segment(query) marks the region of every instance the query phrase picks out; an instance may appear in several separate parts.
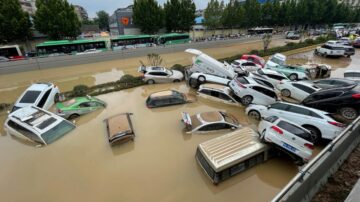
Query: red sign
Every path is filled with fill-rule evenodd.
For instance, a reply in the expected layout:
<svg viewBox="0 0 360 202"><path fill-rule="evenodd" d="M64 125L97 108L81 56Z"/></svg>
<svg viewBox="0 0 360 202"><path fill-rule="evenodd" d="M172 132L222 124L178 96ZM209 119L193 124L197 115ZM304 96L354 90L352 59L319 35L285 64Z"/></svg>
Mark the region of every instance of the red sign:
<svg viewBox="0 0 360 202"><path fill-rule="evenodd" d="M121 17L121 23L126 26L129 24L129 18L127 17Z"/></svg>

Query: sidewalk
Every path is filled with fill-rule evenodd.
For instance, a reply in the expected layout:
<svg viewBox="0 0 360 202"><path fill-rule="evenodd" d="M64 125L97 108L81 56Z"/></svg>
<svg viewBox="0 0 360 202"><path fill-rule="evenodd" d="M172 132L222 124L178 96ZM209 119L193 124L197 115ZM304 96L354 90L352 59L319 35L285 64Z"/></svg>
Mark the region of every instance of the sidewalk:
<svg viewBox="0 0 360 202"><path fill-rule="evenodd" d="M346 199L345 202L359 202L360 200L360 178L355 185Z"/></svg>

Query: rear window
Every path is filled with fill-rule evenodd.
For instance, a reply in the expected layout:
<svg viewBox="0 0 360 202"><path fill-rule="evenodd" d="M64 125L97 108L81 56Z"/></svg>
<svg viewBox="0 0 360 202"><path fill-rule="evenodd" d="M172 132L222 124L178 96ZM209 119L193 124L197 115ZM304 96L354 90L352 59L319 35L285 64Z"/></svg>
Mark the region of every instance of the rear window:
<svg viewBox="0 0 360 202"><path fill-rule="evenodd" d="M21 97L20 103L34 103L37 99L39 96L41 92L42 91L27 91L22 98Z"/></svg>
<svg viewBox="0 0 360 202"><path fill-rule="evenodd" d="M41 136L47 144L49 144L53 142L69 132L75 128L75 126L69 122L64 120L57 125L50 129L46 132L41 135Z"/></svg>
<svg viewBox="0 0 360 202"><path fill-rule="evenodd" d="M249 84L249 82L246 78L242 77L235 78L238 79L236 80L243 84Z"/></svg>
<svg viewBox="0 0 360 202"><path fill-rule="evenodd" d="M279 127L299 137L306 139L306 140L310 140L310 134L306 131L299 127L295 125L284 121L280 121L277 125Z"/></svg>

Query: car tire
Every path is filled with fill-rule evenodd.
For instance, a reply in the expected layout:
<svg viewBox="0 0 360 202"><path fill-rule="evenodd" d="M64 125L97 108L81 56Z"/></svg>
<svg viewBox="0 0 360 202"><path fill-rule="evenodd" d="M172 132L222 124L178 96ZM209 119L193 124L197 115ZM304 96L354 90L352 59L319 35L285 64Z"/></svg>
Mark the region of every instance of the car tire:
<svg viewBox="0 0 360 202"><path fill-rule="evenodd" d="M304 125L301 127L303 127L308 130L310 131L311 135L311 142L314 144L318 143L321 139L321 133L319 129L313 126L309 125Z"/></svg>
<svg viewBox="0 0 360 202"><path fill-rule="evenodd" d="M261 114L256 110L251 110L248 112L248 116L256 120L260 120L261 118Z"/></svg>
<svg viewBox="0 0 360 202"><path fill-rule="evenodd" d="M151 79L146 82L148 84L155 84L155 81Z"/></svg>
<svg viewBox="0 0 360 202"><path fill-rule="evenodd" d="M291 74L290 73L289 78L291 81L295 81L298 80L298 75L296 74Z"/></svg>
<svg viewBox="0 0 360 202"><path fill-rule="evenodd" d="M71 120L72 120L80 116L79 114L73 114L71 115L70 115L68 119Z"/></svg>
<svg viewBox="0 0 360 202"><path fill-rule="evenodd" d="M206 82L206 78L203 76L199 76L198 79L199 83L205 83Z"/></svg>
<svg viewBox="0 0 360 202"><path fill-rule="evenodd" d="M54 101L55 103L59 102L59 93L56 93L54 97Z"/></svg>
<svg viewBox="0 0 360 202"><path fill-rule="evenodd" d="M199 86L199 82L195 79L190 79L189 82L190 87L194 88L198 88Z"/></svg>
<svg viewBox="0 0 360 202"><path fill-rule="evenodd" d="M243 104L245 106L247 106L251 104L253 100L253 97L249 95L247 95L241 98L242 105Z"/></svg>
<svg viewBox="0 0 360 202"><path fill-rule="evenodd" d="M181 81L177 79L176 79L172 81L175 83L177 83Z"/></svg>
<svg viewBox="0 0 360 202"><path fill-rule="evenodd" d="M339 108L339 112L342 117L349 120L353 120L357 118L359 114L358 113L356 109L349 107L344 107L340 109Z"/></svg>
<svg viewBox="0 0 360 202"><path fill-rule="evenodd" d="M291 95L291 94L290 90L286 89L282 89L284 90L281 90L281 95L285 97L290 97Z"/></svg>

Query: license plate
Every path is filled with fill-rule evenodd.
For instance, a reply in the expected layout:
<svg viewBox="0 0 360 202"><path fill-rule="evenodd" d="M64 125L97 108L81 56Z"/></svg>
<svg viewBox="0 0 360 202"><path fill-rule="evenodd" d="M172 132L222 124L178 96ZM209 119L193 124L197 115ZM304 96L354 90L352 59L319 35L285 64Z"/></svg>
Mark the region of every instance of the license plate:
<svg viewBox="0 0 360 202"><path fill-rule="evenodd" d="M282 146L286 149L290 151L295 153L297 150L296 148L284 142L283 141L283 145Z"/></svg>

